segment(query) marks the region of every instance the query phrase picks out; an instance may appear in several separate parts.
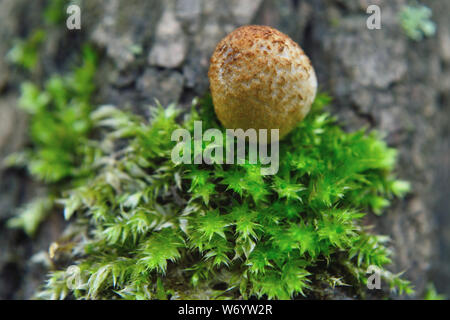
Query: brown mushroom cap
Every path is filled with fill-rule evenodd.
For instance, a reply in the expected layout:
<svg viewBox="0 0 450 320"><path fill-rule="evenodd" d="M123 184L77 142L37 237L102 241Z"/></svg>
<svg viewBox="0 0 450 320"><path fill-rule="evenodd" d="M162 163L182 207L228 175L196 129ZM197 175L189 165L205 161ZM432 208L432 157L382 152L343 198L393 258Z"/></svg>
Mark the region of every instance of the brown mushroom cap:
<svg viewBox="0 0 450 320"><path fill-rule="evenodd" d="M252 26L240 27L229 34L219 42L212 56L209 71L210 88L217 117L226 128L233 129L279 129L280 139L292 130L307 114L315 98L317 87L317 79L310 61L301 48L289 37L276 29L266 26Z"/></svg>

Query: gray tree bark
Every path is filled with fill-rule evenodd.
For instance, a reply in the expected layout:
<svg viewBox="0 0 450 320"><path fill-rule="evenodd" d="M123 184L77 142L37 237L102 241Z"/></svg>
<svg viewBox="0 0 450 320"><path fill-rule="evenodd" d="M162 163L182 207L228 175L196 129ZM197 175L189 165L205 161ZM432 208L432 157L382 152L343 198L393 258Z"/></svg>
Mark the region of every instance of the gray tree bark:
<svg viewBox="0 0 450 320"><path fill-rule="evenodd" d="M203 95L208 88L207 72L210 56L219 40L239 25L248 24L270 25L290 35L309 55L317 72L321 89L329 92L335 98L332 111L349 130L365 126L385 132L388 143L400 150L399 176L413 184L413 191L405 200L396 202L382 217L369 217L367 223L375 225L375 231L390 236L395 254L392 272L406 271L405 275L416 287L417 297L421 297L428 282L434 282L438 290L450 296L450 218L447 213L449 205L449 149L450 135L448 130L450 91L450 2L445 0L421 1L434 10L433 18L438 27L436 36L417 42L408 39L400 28L397 15L405 0L229 0L142 0L112 1L91 0L81 2L82 29L69 31L63 25L49 30L43 51L41 68L31 77L38 81L55 72L65 72L84 43L89 40L103 52L97 77L99 91L95 98L97 104L111 103L122 108L130 107L136 112L145 114L147 105L153 103L156 97L164 106L173 101L187 107L195 96ZM0 170L0 299L14 299L29 298L44 279L46 270L29 259L37 252L48 249L49 244L58 238L65 226L61 212L54 212L32 240L19 231L7 229L5 223L18 207L45 190L43 186L31 181L24 171L17 170ZM0 158L27 145L27 123L25 115L16 108L19 84L30 77L0 58ZM43 25L42 14L47 1L1 0L0 5L0 56L5 57L15 38L25 37L32 30ZM368 31L366 7L371 4L380 5L382 13L382 29ZM329 298L343 298L332 293Z"/></svg>

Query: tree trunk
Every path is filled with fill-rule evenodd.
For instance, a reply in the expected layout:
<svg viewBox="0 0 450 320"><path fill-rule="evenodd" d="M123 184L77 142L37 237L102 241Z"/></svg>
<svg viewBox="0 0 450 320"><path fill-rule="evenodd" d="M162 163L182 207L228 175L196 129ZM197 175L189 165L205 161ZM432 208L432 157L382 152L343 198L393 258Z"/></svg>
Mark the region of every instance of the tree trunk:
<svg viewBox="0 0 450 320"><path fill-rule="evenodd" d="M450 296L450 217L446 215L449 205L449 149L450 135L448 130L450 91L450 2L445 0L421 1L433 10L433 19L437 25L437 35L419 42L410 40L402 31L397 15L406 0L281 0L135 0L119 1L81 0L81 30L67 30L65 23L49 29L37 71L30 75L8 64L5 59L0 59L0 158L25 146L27 142L26 116L16 108L20 83L31 78L39 82L53 72L62 73L73 65L73 58L85 42L90 42L103 52L97 77L98 91L95 104L110 103L122 108L130 108L145 115L147 105L153 103L156 97L164 106L173 101L187 107L195 96L203 95L208 89L209 58L219 40L239 25L248 24L270 25L287 34L302 47L311 59L317 73L321 90L329 92L334 98L332 111L349 130L365 126L385 132L388 143L400 150L399 178L411 181L414 190L405 200L396 202L382 217L369 217L366 223L374 225L376 233L390 235L395 256L391 270L395 272L405 271L405 278L411 280L416 289L416 297L421 298L427 284L432 281L439 291ZM46 190L31 180L24 171L16 170L0 170L0 299L30 298L45 277L45 269L32 261L31 257L42 250L46 251L50 243L58 238L65 226L61 212L54 212L32 240L20 231L7 229L5 223L18 207ZM5 56L16 38L26 37L34 29L45 26L41 15L49 1L1 0L0 5L0 56ZM366 9L371 3L381 7L382 25L381 30L368 30Z"/></svg>

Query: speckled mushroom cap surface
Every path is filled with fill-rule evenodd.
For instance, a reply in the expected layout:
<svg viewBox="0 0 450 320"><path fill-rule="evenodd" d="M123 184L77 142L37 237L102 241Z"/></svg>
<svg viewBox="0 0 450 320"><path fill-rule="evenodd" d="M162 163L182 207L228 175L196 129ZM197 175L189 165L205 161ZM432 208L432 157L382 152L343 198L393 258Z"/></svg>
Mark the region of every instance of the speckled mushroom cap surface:
<svg viewBox="0 0 450 320"><path fill-rule="evenodd" d="M266 26L252 26L240 27L229 34L219 42L212 56L208 75L214 107L218 118L226 129L279 129L280 139L290 132L307 114L315 98L317 87L317 79L309 58L305 54L298 44L289 37L276 29Z"/></svg>

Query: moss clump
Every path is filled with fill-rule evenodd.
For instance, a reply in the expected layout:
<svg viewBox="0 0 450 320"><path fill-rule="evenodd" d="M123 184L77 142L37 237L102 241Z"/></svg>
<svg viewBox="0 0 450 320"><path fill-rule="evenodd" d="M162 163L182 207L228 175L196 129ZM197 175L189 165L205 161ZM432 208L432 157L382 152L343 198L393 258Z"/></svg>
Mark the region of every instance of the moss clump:
<svg viewBox="0 0 450 320"><path fill-rule="evenodd" d="M429 283L427 286L427 288L424 296L424 300L447 300L446 296L438 293L433 283Z"/></svg>
<svg viewBox="0 0 450 320"><path fill-rule="evenodd" d="M92 124L90 117L91 110L90 99L92 93L95 88L92 81L95 72L96 56L91 48L85 46L82 65L69 75L64 77L55 74L47 80L42 91L37 85L30 82L23 83L21 87L21 96L19 102L19 106L31 115L30 126L30 137L33 144L33 149L12 157L8 161L16 162L20 161L26 164L32 174L44 182L57 182L65 178L73 178L79 176L81 171L85 170L82 162L85 158L78 158L79 153L84 155L86 147Z"/></svg>
<svg viewBox="0 0 450 320"><path fill-rule="evenodd" d="M310 113L280 145L280 168L276 176L261 176L260 164L224 165L173 164L170 154L176 143L171 141L171 132L182 127L193 133L195 120L202 120L204 127L225 130L217 123L210 97L203 98L180 120L180 111L174 106L152 108L150 121L107 105L92 112L89 101L93 89L94 55L86 49L82 66L66 78L56 77L49 80L42 91L30 83L23 87L21 104L31 115L31 137L34 147L21 156L10 157L10 161L27 166L33 176L54 186L50 199L59 198L66 218L71 220L71 230L61 242L52 245L51 256L56 264L59 251L68 252L72 264L51 271L48 282L37 296L41 298L62 298L93 299L116 298L135 299L252 298L287 299L300 296L320 297L324 286L351 285L350 291L362 297L368 265L375 265L382 270L381 274L392 289L404 293L412 293L409 283L383 269L390 261L390 253L385 244L387 237L371 234L361 220L365 213L371 211L380 214L394 196L402 196L408 189L408 184L395 178L393 171L396 160L396 151L388 147L374 132L368 133L363 130L346 134L322 108L331 101L326 95L318 95ZM35 216L22 215L23 227L32 218L35 231ZM203 150L210 145L204 142ZM41 210L34 210L44 217Z"/></svg>
<svg viewBox="0 0 450 320"><path fill-rule="evenodd" d="M399 14L399 21L402 28L406 35L411 39L417 41L421 41L425 37L430 37L434 35L436 31L436 25L431 18L432 18L432 11L429 7L422 5L412 6L406 5L408 6L404 6Z"/></svg>
<svg viewBox="0 0 450 320"><path fill-rule="evenodd" d="M43 13L43 20L49 25L59 25L63 23L66 17L66 10L68 6L71 3L67 0L50 0L47 4Z"/></svg>
<svg viewBox="0 0 450 320"><path fill-rule="evenodd" d="M29 71L33 71L35 68L39 60L39 51L40 47L44 40L46 36L46 32L42 29L37 29L29 35L28 39L19 39L15 40L14 44L10 51L9 51L7 55L7 59L11 62Z"/></svg>
<svg viewBox="0 0 450 320"><path fill-rule="evenodd" d="M27 82L22 84L19 106L30 115L30 125L29 134L33 147L22 152L13 154L5 159L4 164L8 166L25 166L36 179L51 184L51 188L59 190L62 186L71 185L85 178L89 175L90 166L92 162L88 157L93 157L94 148L89 148L89 136L92 130L92 122L89 118L93 108L90 103L91 95L95 88L93 81L97 56L91 47L85 46L83 52L83 57L80 66L67 76L54 75L48 79L41 90L35 83ZM22 228L30 236L34 235L39 225L43 221L54 206L55 198L59 193L52 192L48 195L34 200L19 211L17 216L8 222L9 227Z"/></svg>

